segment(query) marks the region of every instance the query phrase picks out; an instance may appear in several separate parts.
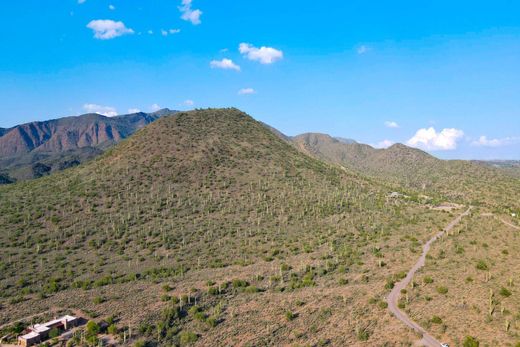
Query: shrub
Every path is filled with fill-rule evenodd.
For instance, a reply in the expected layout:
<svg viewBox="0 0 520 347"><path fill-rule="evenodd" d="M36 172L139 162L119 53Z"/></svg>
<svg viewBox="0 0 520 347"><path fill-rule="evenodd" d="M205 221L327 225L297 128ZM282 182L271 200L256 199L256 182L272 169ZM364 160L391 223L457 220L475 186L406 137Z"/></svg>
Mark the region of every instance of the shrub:
<svg viewBox="0 0 520 347"><path fill-rule="evenodd" d="M96 296L93 300L93 303L97 305L98 304L100 304L104 302L105 300L104 298L100 296Z"/></svg>
<svg viewBox="0 0 520 347"><path fill-rule="evenodd" d="M49 332L49 338L52 339L58 337L60 334L59 330L56 328L52 328Z"/></svg>
<svg viewBox="0 0 520 347"><path fill-rule="evenodd" d="M439 316L433 316L430 321L435 324L442 324L443 321L442 320Z"/></svg>
<svg viewBox="0 0 520 347"><path fill-rule="evenodd" d="M444 295L448 293L448 288L443 286L439 286L438 288L437 286L437 292L440 294L444 294Z"/></svg>
<svg viewBox="0 0 520 347"><path fill-rule="evenodd" d="M296 314L291 311L287 311L285 314L286 319L289 321L291 321L295 319L296 318Z"/></svg>
<svg viewBox="0 0 520 347"><path fill-rule="evenodd" d="M112 335L116 335L118 331L116 325L114 324L112 324L108 326L107 330L108 334Z"/></svg>
<svg viewBox="0 0 520 347"><path fill-rule="evenodd" d="M198 336L195 333L191 332L181 332L179 335L179 339L181 346L189 345L190 344L194 343L198 340Z"/></svg>
<svg viewBox="0 0 520 347"><path fill-rule="evenodd" d="M357 331L357 339L360 341L367 341L369 339L369 335L368 331L364 329L361 329Z"/></svg>
<svg viewBox="0 0 520 347"><path fill-rule="evenodd" d="M499 294L505 297L508 297L512 295L512 292L506 288L504 287L502 287L499 292Z"/></svg>
<svg viewBox="0 0 520 347"><path fill-rule="evenodd" d="M99 333L100 329L99 325L94 321L90 320L87 324L86 327L86 331L88 335L96 335Z"/></svg>
<svg viewBox="0 0 520 347"><path fill-rule="evenodd" d="M426 284L430 284L434 282L432 281L434 281L432 277L428 276L424 277L423 282Z"/></svg>
<svg viewBox="0 0 520 347"><path fill-rule="evenodd" d="M476 265L476 269L480 270L485 271L489 270L489 268L487 264L482 260L479 260Z"/></svg>
<svg viewBox="0 0 520 347"><path fill-rule="evenodd" d="M479 347L479 342L476 338L469 336L468 336L464 339L463 346L464 347Z"/></svg>
<svg viewBox="0 0 520 347"><path fill-rule="evenodd" d="M232 282L232 284L233 288L237 288L246 287L248 286L248 282L244 280L236 279L235 278Z"/></svg>

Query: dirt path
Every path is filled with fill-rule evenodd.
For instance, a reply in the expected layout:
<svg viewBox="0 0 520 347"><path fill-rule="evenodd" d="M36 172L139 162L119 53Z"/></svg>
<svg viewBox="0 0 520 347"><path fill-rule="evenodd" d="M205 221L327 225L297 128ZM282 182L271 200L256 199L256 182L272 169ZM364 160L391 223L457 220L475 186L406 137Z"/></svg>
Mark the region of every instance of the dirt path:
<svg viewBox="0 0 520 347"><path fill-rule="evenodd" d="M508 222L503 219L500 219L500 221L508 226L509 226L515 229L520 230L520 227L517 226Z"/></svg>
<svg viewBox="0 0 520 347"><path fill-rule="evenodd" d="M471 207L456 218L442 231L434 235L423 247L423 251L420 257L414 266L410 270L405 278L396 284L387 298L388 307L395 317L422 336L421 342L424 346L431 347L440 347L442 343L437 340L418 324L410 319L406 314L398 308L398 302L401 294L401 290L406 288L412 280L415 274L425 263L426 256L430 249L432 243L449 231L457 224L459 223L462 218L470 213Z"/></svg>

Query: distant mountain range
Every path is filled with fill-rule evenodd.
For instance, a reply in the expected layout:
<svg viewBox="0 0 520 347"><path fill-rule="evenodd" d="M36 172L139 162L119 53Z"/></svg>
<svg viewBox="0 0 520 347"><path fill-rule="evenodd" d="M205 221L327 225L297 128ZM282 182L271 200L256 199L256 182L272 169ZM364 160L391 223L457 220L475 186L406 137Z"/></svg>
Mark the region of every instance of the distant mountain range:
<svg viewBox="0 0 520 347"><path fill-rule="evenodd" d="M510 187L515 185L514 178L518 176L518 167L514 168L514 162L502 162L499 166L497 162L476 164L470 161L458 160L441 160L421 150L401 144L395 144L386 149L377 149L365 144L361 144L354 141L335 138L325 134L313 133L308 133L285 138L301 151L319 159L345 168L381 182L386 182L397 187L413 190L430 196L434 195L440 198L446 198L456 201L469 201L477 205L489 200L500 201L502 205L516 206L515 199L508 194L502 194Z"/></svg>
<svg viewBox="0 0 520 347"><path fill-rule="evenodd" d="M7 129L1 128L0 133L0 183L8 183L15 180L21 180L40 177L54 171L60 170L77 165L102 153L107 148L130 136L138 130L153 122L162 116L177 112L168 109L164 109L153 113L137 113L113 117L108 117L97 114L89 114L73 117L68 117L45 121L27 123Z"/></svg>

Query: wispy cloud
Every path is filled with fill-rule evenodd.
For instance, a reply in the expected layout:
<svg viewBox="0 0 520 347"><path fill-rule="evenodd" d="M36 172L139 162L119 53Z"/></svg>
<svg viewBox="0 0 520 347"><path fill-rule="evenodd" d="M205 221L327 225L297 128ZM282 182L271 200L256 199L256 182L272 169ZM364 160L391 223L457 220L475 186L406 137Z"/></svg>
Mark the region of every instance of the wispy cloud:
<svg viewBox="0 0 520 347"><path fill-rule="evenodd" d="M117 111L114 107L110 106L106 106L90 103L88 103L83 105L83 109L88 113L95 113L109 117L113 117L118 115Z"/></svg>
<svg viewBox="0 0 520 347"><path fill-rule="evenodd" d="M472 142L471 143L472 146L481 147L501 147L515 144L520 143L520 137L508 137L502 138L488 139L487 136L480 136L479 139Z"/></svg>
<svg viewBox="0 0 520 347"><path fill-rule="evenodd" d="M131 29L126 27L124 23L120 21L106 20L93 20L87 24L87 28L91 29L94 33L94 37L97 39L106 40L111 39L128 34L132 34L135 32Z"/></svg>
<svg viewBox="0 0 520 347"><path fill-rule="evenodd" d="M85 0L78 0L77 3L79 4L83 4L87 1Z"/></svg>
<svg viewBox="0 0 520 347"><path fill-rule="evenodd" d="M210 63L210 67L213 68L224 69L228 69L238 71L242 70L239 68L241 67L236 64L230 59L225 58L221 60L212 60Z"/></svg>
<svg viewBox="0 0 520 347"><path fill-rule="evenodd" d="M249 95L254 94L257 92L252 88L243 88L238 91L238 95Z"/></svg>
<svg viewBox="0 0 520 347"><path fill-rule="evenodd" d="M419 129L416 133L407 143L409 146L423 149L428 150L453 150L457 148L457 144L460 139L464 136L464 132L461 130L453 128L446 128L439 132L438 132L432 127L426 128Z"/></svg>
<svg viewBox="0 0 520 347"><path fill-rule="evenodd" d="M384 140L372 145L374 148L378 148L382 149L383 148L387 148L395 144L395 142L387 139Z"/></svg>
<svg viewBox="0 0 520 347"><path fill-rule="evenodd" d="M201 24L201 22L200 18L203 13L201 10L197 9L192 9L192 0L182 0L182 3L180 7L179 5L179 10L181 13L181 19L191 22L193 25L197 25Z"/></svg>
<svg viewBox="0 0 520 347"><path fill-rule="evenodd" d="M356 50L357 54L362 55L367 53L372 49L369 46L365 45L361 45L356 48Z"/></svg>
<svg viewBox="0 0 520 347"><path fill-rule="evenodd" d="M153 112L157 111L161 109L161 106L156 103L155 103L151 105L150 108Z"/></svg>
<svg viewBox="0 0 520 347"><path fill-rule="evenodd" d="M271 64L279 60L283 59L283 51L270 47L263 46L259 48L255 47L248 43L241 43L239 46L240 53L244 55L247 59L260 62L262 64Z"/></svg>
<svg viewBox="0 0 520 347"><path fill-rule="evenodd" d="M167 30L161 29L161 35L165 36L172 35L182 32L181 31L180 29L169 29Z"/></svg>
<svg viewBox="0 0 520 347"><path fill-rule="evenodd" d="M186 99L183 103L184 106L192 106L196 103L193 100L189 99L187 101Z"/></svg>
<svg viewBox="0 0 520 347"><path fill-rule="evenodd" d="M387 128L399 128L399 124L397 122L393 121L387 121L384 123Z"/></svg>
<svg viewBox="0 0 520 347"><path fill-rule="evenodd" d="M114 5L111 4L108 6L109 10L113 10L112 11L116 9Z"/></svg>
<svg viewBox="0 0 520 347"><path fill-rule="evenodd" d="M130 108L129 110L128 108L128 113L130 114L137 113L141 112L141 110L137 108Z"/></svg>

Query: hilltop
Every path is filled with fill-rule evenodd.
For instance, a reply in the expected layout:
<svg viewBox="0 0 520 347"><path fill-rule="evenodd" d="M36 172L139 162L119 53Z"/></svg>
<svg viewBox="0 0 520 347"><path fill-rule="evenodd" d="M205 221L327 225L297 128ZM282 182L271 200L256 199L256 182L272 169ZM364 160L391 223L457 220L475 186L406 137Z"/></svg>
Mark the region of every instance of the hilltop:
<svg viewBox="0 0 520 347"><path fill-rule="evenodd" d="M35 178L79 164L100 155L105 149L117 143L131 135L139 129L149 124L164 115L176 113L165 108L153 113L138 113L113 117L108 117L97 114L88 114L45 121L27 123L7 129L0 129L0 172L14 180Z"/></svg>

